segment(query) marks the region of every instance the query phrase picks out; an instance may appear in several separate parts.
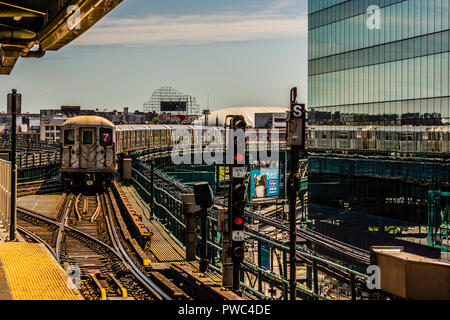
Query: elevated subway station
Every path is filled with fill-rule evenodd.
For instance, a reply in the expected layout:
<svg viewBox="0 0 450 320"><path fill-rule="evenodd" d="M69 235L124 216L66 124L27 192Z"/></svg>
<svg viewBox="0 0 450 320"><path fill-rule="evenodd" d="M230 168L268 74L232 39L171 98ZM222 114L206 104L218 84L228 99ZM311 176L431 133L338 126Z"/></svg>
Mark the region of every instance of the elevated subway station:
<svg viewBox="0 0 450 320"><path fill-rule="evenodd" d="M380 1L379 11L390 16L382 28L373 30L380 37L370 37L364 21L365 9L355 0L327 4L311 1L309 11L309 115L307 152L302 148L302 158L295 157L300 148L295 143L306 138L304 121L307 110L295 117L294 107L301 107L291 93L291 118L285 136L274 142L231 139L222 149L245 144L247 150L231 154L232 165L175 164L171 155L177 143L172 134L182 128L165 125L114 126L97 118L74 118L62 128L62 145L48 145L49 151L36 146L17 146L17 192L14 169L2 164L13 175L1 178L0 235L9 240L17 235L19 242L3 242L0 248L1 269L0 284L5 299L165 300L253 300L266 299L343 300L448 298L448 288L437 280L448 279L448 165L448 67L448 27L444 23L449 1L428 1L426 7L417 7L420 1ZM9 75L20 58L38 58L71 42L117 6L121 1L66 0L57 2L37 1L0 2L1 73ZM214 132L223 134L222 125L244 130L247 124L254 123L253 134L274 129L282 110L235 109L215 114L205 113L205 123L215 122ZM199 108L195 100L169 88L161 88L145 107L190 113ZM411 24L422 9L429 13L420 22L423 28L412 28L415 33L399 32L393 13L405 12ZM380 266L384 278L376 291L368 286L368 265ZM275 161L252 158L252 150L281 154ZM202 144L182 151L182 155L201 156L206 146ZM34 259L39 267L24 274L23 265ZM349 22L352 32L362 27L361 38L347 36ZM8 106L11 114L20 109L13 98ZM336 43L324 41L323 36L344 29L331 37ZM194 126L183 126L184 132L194 133ZM225 123L227 112L233 112L230 123ZM412 47L424 49L419 53L410 51ZM342 16L336 21L336 9Z"/></svg>
<svg viewBox="0 0 450 320"><path fill-rule="evenodd" d="M18 192L23 196L18 199L18 214L20 226L37 235L54 250L58 247L60 264L74 263L81 268L82 291L86 299L123 299L128 298L142 299L151 298L151 293L147 296L136 295L134 288L145 284L123 283L124 279L113 278L108 273L116 266L113 250L101 260L98 251L92 251L88 236L106 240L101 234L111 223L121 227L122 231L117 233L118 240L129 246L126 250L136 262L139 269L144 271L151 283L160 289L149 287L154 296L173 298L177 297L194 298L196 285L199 265L197 261L186 261L186 224L179 194L192 193L192 187L185 177L182 181L174 178L173 169L168 164L170 148L158 146L129 153L131 159L131 179L122 182L109 191L101 192L75 191L64 195L51 184L37 181L20 184ZM321 230L309 220L299 219L298 242L298 298L340 299L352 297L350 287L351 275L355 276L356 298L368 299L363 287L365 276L363 270L370 262L370 254L367 249L358 248L357 244ZM242 298L287 297L286 271L288 266L287 227L283 218L281 207L268 206L260 211L250 207L246 211L248 226L246 230L246 256L243 267ZM218 297L213 292L217 286L221 286L222 257L221 246L222 233L217 228L217 208L226 206L226 198L218 198L209 218L210 230L208 243L210 262L208 274L202 292L196 292L203 297ZM308 211L304 214L302 200L298 204L299 218L311 216L324 209L313 207L309 199ZM127 292L127 297L117 294L115 282L111 279L116 279ZM178 280L189 269L191 274L184 287L180 287ZM338 279L340 286L333 288L328 279ZM58 239L59 230L67 236ZM65 221L66 227L62 228L58 221ZM336 258L345 263L334 263ZM65 245L57 247L58 240Z"/></svg>

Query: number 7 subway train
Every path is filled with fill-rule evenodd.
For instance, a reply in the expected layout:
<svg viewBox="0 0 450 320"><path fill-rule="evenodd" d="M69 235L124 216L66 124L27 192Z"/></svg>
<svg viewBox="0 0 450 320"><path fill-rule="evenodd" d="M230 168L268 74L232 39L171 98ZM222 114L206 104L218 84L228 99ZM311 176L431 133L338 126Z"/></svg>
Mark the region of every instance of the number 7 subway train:
<svg viewBox="0 0 450 320"><path fill-rule="evenodd" d="M171 144L172 131L174 126L166 125L114 125L111 121L99 116L77 116L69 119L61 125L61 173L66 187L73 186L108 186L115 175L118 166L117 159L118 154L138 149L149 148L155 146L167 146ZM190 126L175 126L188 128Z"/></svg>
<svg viewBox="0 0 450 320"><path fill-rule="evenodd" d="M177 129L193 130L194 126L186 125L114 125L111 121L99 116L77 116L69 119L62 124L61 129L61 172L65 186L103 186L108 185L114 177L118 165L117 160L118 154L138 149L150 148L157 146L170 146L172 142L172 130Z"/></svg>
<svg viewBox="0 0 450 320"><path fill-rule="evenodd" d="M61 127L61 172L66 185L103 185L108 184L114 176L117 169L117 154L139 149L172 145L172 131L179 129L189 130L193 140L192 130L196 127L192 125L115 125L107 119L97 116L78 116L65 121ZM324 150L345 152L355 150L362 152L378 153L383 154L387 152L402 153L417 153L441 156L450 154L450 130L448 125L415 127L404 126L320 126L315 125L307 127L308 149L314 151ZM271 129L247 129L246 134L246 141L249 148L264 142L260 140L263 135L271 136ZM278 132L278 142L282 149L286 142L286 130L281 128ZM209 129L217 130L223 141L225 136L224 128L218 127L204 127L204 130Z"/></svg>
<svg viewBox="0 0 450 320"><path fill-rule="evenodd" d="M193 132L195 125L152 125L144 124L114 125L111 121L99 116L77 116L69 119L62 124L61 129L61 171L64 182L67 187L74 186L90 186L95 185L100 186L109 185L114 176L118 166L117 155L135 150L155 147L172 145L172 134L174 130L188 130L193 141ZM248 145L261 143L260 136L270 135L270 129L247 129L246 134L246 141ZM203 127L202 130L211 129L225 141L225 131L223 127ZM286 136L286 131L282 129L277 136L281 145L285 144Z"/></svg>

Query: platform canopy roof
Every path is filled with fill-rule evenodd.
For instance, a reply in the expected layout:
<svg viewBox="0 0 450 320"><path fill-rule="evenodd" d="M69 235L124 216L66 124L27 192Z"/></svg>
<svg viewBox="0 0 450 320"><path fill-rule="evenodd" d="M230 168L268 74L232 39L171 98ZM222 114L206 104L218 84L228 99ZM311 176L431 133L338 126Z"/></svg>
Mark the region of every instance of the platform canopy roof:
<svg viewBox="0 0 450 320"><path fill-rule="evenodd" d="M9 75L19 58L40 58L48 51L58 50L77 38L101 19L124 0L8 0L0 1L0 74Z"/></svg>

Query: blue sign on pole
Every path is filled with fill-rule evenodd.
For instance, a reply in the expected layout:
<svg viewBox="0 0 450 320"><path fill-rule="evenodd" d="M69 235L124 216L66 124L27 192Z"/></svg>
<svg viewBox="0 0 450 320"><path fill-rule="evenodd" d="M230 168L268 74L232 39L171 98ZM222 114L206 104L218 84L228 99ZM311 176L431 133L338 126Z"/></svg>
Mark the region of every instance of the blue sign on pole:
<svg viewBox="0 0 450 320"><path fill-rule="evenodd" d="M253 170L251 173L251 200L279 196L279 169L263 169L261 170Z"/></svg>

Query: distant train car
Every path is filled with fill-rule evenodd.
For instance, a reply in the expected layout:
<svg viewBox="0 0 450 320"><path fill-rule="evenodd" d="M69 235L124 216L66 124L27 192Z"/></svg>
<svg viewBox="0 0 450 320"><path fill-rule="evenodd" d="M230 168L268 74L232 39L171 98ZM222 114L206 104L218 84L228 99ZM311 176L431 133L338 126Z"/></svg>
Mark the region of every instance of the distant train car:
<svg viewBox="0 0 450 320"><path fill-rule="evenodd" d="M102 117L94 116L78 116L67 120L61 127L62 136L61 169L62 174L67 184L91 185L100 182L108 184L113 177L117 168L117 155L126 154L131 151L156 147L169 147L180 142L172 141L174 131L179 130L183 136L188 132L192 144L198 143L194 141L196 125L168 125L130 124L116 125ZM286 129L277 130L277 135L272 135L272 129L246 129L246 140L249 147L255 147L259 145L263 145L268 142L284 146L286 141ZM226 140L225 136L226 132L223 127L201 127L201 137L208 140L200 142L208 145L217 143L221 146Z"/></svg>
<svg viewBox="0 0 450 320"><path fill-rule="evenodd" d="M271 147L270 144L279 147L277 148L282 148L286 146L286 129L283 128L279 129L256 129L250 128L246 130L246 140L247 144L250 149L258 148L258 146L264 147L267 146Z"/></svg>
<svg viewBox="0 0 450 320"><path fill-rule="evenodd" d="M171 126L167 125L158 125L136 124L130 124L128 125L116 125L115 129L116 147L116 154L125 153L130 151L160 146L168 146L171 144L172 130Z"/></svg>
<svg viewBox="0 0 450 320"><path fill-rule="evenodd" d="M64 122L61 127L62 138L61 141L61 172L66 185L80 185L109 184L116 170L116 164L114 124L105 118L97 116L76 116Z"/></svg>
<svg viewBox="0 0 450 320"><path fill-rule="evenodd" d="M448 154L450 151L450 126L422 126L418 127L408 126L328 126L314 125L308 127L308 148L312 151L320 151L331 152L329 151L344 152L349 151L356 152L417 154L424 154L433 155Z"/></svg>
<svg viewBox="0 0 450 320"><path fill-rule="evenodd" d="M161 125L131 124L129 125L116 125L115 129L116 147L116 152L117 154L141 149L164 146L173 146L171 145L181 143L172 141L174 131L179 129L182 134L189 133L191 139L191 143L194 143L194 134L195 126L191 125ZM204 136L206 130L213 130L217 134L224 136L224 129L216 127L202 127L202 136Z"/></svg>

